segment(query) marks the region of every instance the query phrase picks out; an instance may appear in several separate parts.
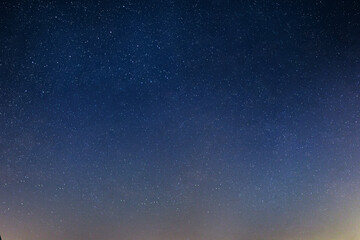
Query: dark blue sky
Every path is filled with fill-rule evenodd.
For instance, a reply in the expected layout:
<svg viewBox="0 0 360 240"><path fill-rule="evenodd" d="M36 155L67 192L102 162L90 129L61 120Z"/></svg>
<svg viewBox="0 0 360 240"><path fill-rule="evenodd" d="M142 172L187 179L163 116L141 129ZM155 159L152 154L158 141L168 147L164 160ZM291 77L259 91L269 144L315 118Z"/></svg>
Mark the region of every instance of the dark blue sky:
<svg viewBox="0 0 360 240"><path fill-rule="evenodd" d="M66 239L71 240L91 239L182 240L243 240L358 239L360 234L356 227L360 220L359 192L360 176L360 62L360 3L356 1L82 1L31 1L1 1L0 6L0 233L8 240Z"/></svg>

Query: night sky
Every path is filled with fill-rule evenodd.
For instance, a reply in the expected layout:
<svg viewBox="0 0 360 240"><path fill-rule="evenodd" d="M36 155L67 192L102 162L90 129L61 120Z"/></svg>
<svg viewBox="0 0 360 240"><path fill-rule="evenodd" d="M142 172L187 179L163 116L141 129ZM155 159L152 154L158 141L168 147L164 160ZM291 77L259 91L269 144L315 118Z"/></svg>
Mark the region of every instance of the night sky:
<svg viewBox="0 0 360 240"><path fill-rule="evenodd" d="M4 240L329 240L360 240L360 2L335 0L251 1L208 0L178 1L169 0L147 1L92 1L2 0L0 4L0 233Z"/></svg>

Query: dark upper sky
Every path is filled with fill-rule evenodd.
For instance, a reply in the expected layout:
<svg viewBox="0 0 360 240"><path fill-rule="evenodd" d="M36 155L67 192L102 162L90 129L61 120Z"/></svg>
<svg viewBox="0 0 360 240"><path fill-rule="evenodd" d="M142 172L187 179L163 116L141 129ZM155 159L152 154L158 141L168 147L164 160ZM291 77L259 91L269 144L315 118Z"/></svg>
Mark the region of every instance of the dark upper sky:
<svg viewBox="0 0 360 240"><path fill-rule="evenodd" d="M6 240L83 240L88 239L123 240L295 240L360 239L360 190L360 2L356 1L151 1L0 1L0 232Z"/></svg>

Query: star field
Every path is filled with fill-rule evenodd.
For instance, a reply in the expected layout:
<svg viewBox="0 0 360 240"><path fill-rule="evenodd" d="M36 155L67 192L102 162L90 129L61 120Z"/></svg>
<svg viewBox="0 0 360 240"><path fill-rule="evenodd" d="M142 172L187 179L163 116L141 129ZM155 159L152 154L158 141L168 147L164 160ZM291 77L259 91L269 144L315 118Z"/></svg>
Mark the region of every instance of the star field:
<svg viewBox="0 0 360 240"><path fill-rule="evenodd" d="M0 234L4 240L80 240L84 239L129 240L264 240L339 240L360 238L360 70L360 3L356 1L183 1L56 1L31 0L27 1L1 1L0 6Z"/></svg>

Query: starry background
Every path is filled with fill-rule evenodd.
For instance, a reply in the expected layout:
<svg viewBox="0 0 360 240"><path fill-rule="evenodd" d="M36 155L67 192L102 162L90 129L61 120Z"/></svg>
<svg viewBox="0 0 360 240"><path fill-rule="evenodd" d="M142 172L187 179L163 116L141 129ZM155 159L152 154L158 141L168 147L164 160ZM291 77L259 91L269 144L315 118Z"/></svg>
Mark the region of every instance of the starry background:
<svg viewBox="0 0 360 240"><path fill-rule="evenodd" d="M218 240L324 240L355 240L360 238L360 1L222 1L218 0L198 1L61 1L25 0L0 2L0 232L5 240L80 240L84 239L129 240Z"/></svg>

